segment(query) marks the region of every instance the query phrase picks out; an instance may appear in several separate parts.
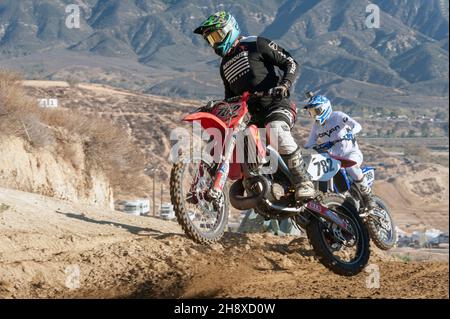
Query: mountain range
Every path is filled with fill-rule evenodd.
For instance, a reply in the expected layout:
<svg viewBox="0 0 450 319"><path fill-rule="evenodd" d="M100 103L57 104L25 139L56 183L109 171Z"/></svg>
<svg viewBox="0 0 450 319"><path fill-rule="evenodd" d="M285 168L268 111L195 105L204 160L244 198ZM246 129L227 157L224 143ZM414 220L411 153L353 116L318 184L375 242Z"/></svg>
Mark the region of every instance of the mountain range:
<svg viewBox="0 0 450 319"><path fill-rule="evenodd" d="M229 10L237 19L244 35L260 35L271 39L289 51L300 64L300 75L293 91L298 100L302 100L302 94L306 89L319 90L332 98L335 104L358 108L379 106L420 108L426 106L441 108L448 104L449 25L447 0L285 0L243 1L170 0L0 0L0 66L17 70L30 79L70 80L103 83L154 94L203 99L221 97L223 92L218 70L220 60L201 37L191 32L209 15L219 10ZM66 7L74 2L81 10L80 29L68 29ZM380 8L380 28L368 28L366 8L371 2Z"/></svg>

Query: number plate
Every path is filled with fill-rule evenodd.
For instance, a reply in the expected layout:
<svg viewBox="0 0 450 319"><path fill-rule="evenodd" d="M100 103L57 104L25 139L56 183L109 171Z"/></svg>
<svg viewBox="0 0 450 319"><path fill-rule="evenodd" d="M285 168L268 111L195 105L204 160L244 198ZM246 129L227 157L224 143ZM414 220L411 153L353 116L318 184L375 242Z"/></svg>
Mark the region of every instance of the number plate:
<svg viewBox="0 0 450 319"><path fill-rule="evenodd" d="M313 181L329 181L339 170L341 166L339 161L332 158L326 155L320 154L313 154L308 166L308 172L311 176Z"/></svg>
<svg viewBox="0 0 450 319"><path fill-rule="evenodd" d="M365 170L364 174L366 177L367 182L369 186L372 186L373 182L374 184L375 178L375 171L374 169L370 169L366 171Z"/></svg>
<svg viewBox="0 0 450 319"><path fill-rule="evenodd" d="M239 104L232 105L223 103L213 108L212 113L213 114L220 118L221 120L225 122L229 120L231 118L235 118L238 114L241 106L240 102Z"/></svg>

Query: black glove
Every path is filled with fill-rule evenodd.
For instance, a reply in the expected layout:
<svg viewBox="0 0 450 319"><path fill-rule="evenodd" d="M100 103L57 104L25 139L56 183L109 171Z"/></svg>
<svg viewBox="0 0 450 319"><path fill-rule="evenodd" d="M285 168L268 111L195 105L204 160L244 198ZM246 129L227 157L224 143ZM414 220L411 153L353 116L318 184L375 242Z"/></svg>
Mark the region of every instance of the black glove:
<svg viewBox="0 0 450 319"><path fill-rule="evenodd" d="M272 96L276 99L280 99L280 100L284 98L289 97L290 94L289 91L290 86L288 82L282 82L281 84L276 87L272 88L271 91Z"/></svg>

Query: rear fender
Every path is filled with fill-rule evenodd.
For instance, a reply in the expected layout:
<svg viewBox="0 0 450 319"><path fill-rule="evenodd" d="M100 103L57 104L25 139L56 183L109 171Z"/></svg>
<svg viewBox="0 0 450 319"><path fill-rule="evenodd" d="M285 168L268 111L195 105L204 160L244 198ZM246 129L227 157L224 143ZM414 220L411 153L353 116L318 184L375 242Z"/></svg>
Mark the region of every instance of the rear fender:
<svg viewBox="0 0 450 319"><path fill-rule="evenodd" d="M344 168L348 168L356 165L358 163L354 161L346 158L330 154L329 156L332 158L341 162L341 167Z"/></svg>

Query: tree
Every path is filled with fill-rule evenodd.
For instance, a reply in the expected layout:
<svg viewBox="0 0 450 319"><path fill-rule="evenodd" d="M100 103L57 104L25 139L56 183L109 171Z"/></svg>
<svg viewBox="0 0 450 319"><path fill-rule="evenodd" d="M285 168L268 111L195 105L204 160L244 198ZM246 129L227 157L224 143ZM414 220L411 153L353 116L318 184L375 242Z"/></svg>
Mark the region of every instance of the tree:
<svg viewBox="0 0 450 319"><path fill-rule="evenodd" d="M391 118L397 118L398 116L398 112L394 110L390 112L389 115Z"/></svg>
<svg viewBox="0 0 450 319"><path fill-rule="evenodd" d="M447 120L448 118L448 112L442 111L437 111L435 117L436 120Z"/></svg>
<svg viewBox="0 0 450 319"><path fill-rule="evenodd" d="M382 136L382 132L381 128L377 128L377 137L381 137Z"/></svg>
<svg viewBox="0 0 450 319"><path fill-rule="evenodd" d="M428 137L430 136L430 132L431 130L428 122L423 122L421 126L421 136L424 137Z"/></svg>

